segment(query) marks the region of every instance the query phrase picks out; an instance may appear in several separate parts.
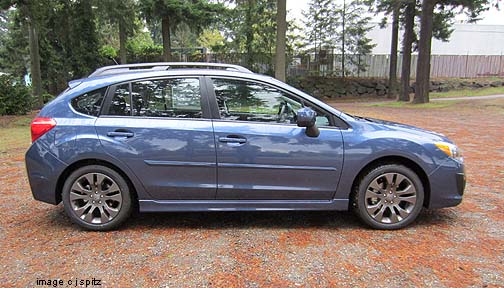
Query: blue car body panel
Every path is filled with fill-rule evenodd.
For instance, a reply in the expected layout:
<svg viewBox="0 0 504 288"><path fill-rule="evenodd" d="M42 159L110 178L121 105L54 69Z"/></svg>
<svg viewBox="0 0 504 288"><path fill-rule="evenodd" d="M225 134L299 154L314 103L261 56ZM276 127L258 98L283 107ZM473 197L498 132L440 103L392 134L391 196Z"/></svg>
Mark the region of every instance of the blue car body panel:
<svg viewBox="0 0 504 288"><path fill-rule="evenodd" d="M224 121L214 121L215 140L217 147L218 183L217 199L264 200L292 200L296 199L313 200L327 200L332 199L338 183L343 163L343 143L340 129L334 128L321 128L320 136L314 138L306 136L304 129L293 125ZM241 137L247 141L244 143L232 143L220 142L219 138L231 135Z"/></svg>
<svg viewBox="0 0 504 288"><path fill-rule="evenodd" d="M137 194L141 211L262 210L346 210L349 206L349 197L358 174L373 161L389 157L399 157L415 163L427 177L427 190L431 192L424 206L435 208L453 206L461 203L465 181L463 164L449 157L434 146L433 142L451 142L442 135L410 126L373 119L365 119L348 115L284 83L267 76L236 72L193 69L128 73L74 80L68 89L41 110L38 116L54 118L57 123L56 127L35 141L26 153L27 171L34 199L57 205L61 198L59 187L72 167L84 161L97 161L116 168L130 180ZM226 121L213 117L190 119L135 117L89 116L76 112L70 105L71 99L84 93L119 83L141 79L178 76L211 76L215 75L240 78L267 83L301 97L340 119L345 127L320 128L320 136L315 138L308 137L301 128L291 124L278 124ZM133 137L110 136L109 132L130 131ZM241 143L220 141L231 136L246 139Z"/></svg>

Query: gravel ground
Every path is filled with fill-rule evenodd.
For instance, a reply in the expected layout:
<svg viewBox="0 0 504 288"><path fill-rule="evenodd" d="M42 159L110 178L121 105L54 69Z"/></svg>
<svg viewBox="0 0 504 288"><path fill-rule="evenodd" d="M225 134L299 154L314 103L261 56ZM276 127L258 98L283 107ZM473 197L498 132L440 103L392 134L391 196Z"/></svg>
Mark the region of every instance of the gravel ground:
<svg viewBox="0 0 504 288"><path fill-rule="evenodd" d="M504 286L504 99L457 103L450 107L432 109L367 107L362 104L333 104L344 111L411 124L444 133L460 145L465 155L468 177L468 185L463 203L459 207L422 212L418 221L408 228L400 231L377 231L366 229L351 212L274 212L242 213L237 212L141 214L133 218L121 230L104 233L82 231L66 217L62 205L54 206L37 202L32 199L24 169L23 154L27 147L13 147L6 153L0 153L0 286L36 286L36 279L61 279L66 281L101 279L101 287L218 286L381 286L404 287L432 286L441 287L493 287Z"/></svg>

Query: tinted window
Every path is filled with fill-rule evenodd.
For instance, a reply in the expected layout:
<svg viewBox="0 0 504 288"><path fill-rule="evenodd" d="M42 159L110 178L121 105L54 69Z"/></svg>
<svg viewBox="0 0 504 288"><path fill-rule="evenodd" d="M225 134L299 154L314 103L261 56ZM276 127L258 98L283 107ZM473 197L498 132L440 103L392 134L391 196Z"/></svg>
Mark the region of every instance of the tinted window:
<svg viewBox="0 0 504 288"><path fill-rule="evenodd" d="M101 89L97 90L83 94L72 99L71 102L72 107L77 111L81 113L93 116L98 116L100 111L104 96L106 92L106 87Z"/></svg>
<svg viewBox="0 0 504 288"><path fill-rule="evenodd" d="M213 79L214 86L219 108L221 119L244 121L248 121L269 122L295 124L297 110L304 106L300 99L291 96L275 88L259 83L239 80L221 79ZM318 112L318 109L314 109L318 114L317 121L317 125L322 126L327 126L330 122L328 117L322 113Z"/></svg>
<svg viewBox="0 0 504 288"><path fill-rule="evenodd" d="M108 115L131 116L131 101L129 89L129 84L117 85L115 91L110 104Z"/></svg>
<svg viewBox="0 0 504 288"><path fill-rule="evenodd" d="M189 78L185 79L171 79L149 80L134 82L132 84L133 115L137 116L156 117L196 118L202 118L201 96L200 93L199 79Z"/></svg>

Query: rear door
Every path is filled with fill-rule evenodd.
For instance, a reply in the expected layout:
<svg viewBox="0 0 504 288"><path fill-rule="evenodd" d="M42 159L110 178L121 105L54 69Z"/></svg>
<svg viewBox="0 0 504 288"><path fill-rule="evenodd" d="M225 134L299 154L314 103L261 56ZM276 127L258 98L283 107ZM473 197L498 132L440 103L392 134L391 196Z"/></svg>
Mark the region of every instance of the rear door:
<svg viewBox="0 0 504 288"><path fill-rule="evenodd" d="M214 199L216 191L216 159L212 123L209 117L208 101L198 77L149 79L120 84L112 87L101 116L97 120L95 126L101 142L107 152L128 165L140 179L151 196L156 199Z"/></svg>
<svg viewBox="0 0 504 288"><path fill-rule="evenodd" d="M209 87L213 87L216 99L212 105L218 107L218 119L214 120L215 139L217 152L218 180L217 199L260 200L318 200L331 199L336 190L343 164L343 145L341 130L333 124L333 116L312 105L301 98L265 83L250 80L213 77L207 82ZM296 111L303 106L309 106L317 112L317 125L320 130L320 136L313 138L305 135L305 128L298 127L295 119Z"/></svg>

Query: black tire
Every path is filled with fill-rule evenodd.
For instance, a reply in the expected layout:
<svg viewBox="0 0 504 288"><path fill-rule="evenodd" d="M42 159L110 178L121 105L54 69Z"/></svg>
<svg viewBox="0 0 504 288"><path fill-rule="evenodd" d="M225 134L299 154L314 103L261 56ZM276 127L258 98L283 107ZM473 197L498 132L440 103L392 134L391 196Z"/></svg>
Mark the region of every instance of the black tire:
<svg viewBox="0 0 504 288"><path fill-rule="evenodd" d="M362 175L353 193L353 206L356 213L363 222L375 229L391 230L404 228L410 224L416 219L423 207L424 195L424 189L421 180L415 172L405 166L397 164L384 164L370 170ZM392 186L388 186L388 178L393 179ZM414 193L406 193L412 191L414 187ZM375 189L378 185L381 189ZM414 199L416 203L410 203ZM400 176L406 177L405 180ZM387 187L393 187L388 190ZM402 182L397 184L396 181ZM399 185L394 188L395 184Z"/></svg>
<svg viewBox="0 0 504 288"><path fill-rule="evenodd" d="M125 221L130 215L133 209L132 200L132 194L126 181L121 175L111 168L99 165L88 165L80 168L71 173L64 183L62 194L62 199L66 213L74 223L88 230L99 231L105 231L115 229ZM82 200L75 197L79 190L75 190L73 185L77 183L76 181L84 181L83 183L88 183L86 176L90 176L97 180L98 175L104 184L99 184L100 188L93 190L93 186L86 186L85 193L77 194ZM80 211L88 209L93 211L87 213L83 213L82 218L78 216L76 211L80 210L78 206L81 205L83 209L87 204L94 205ZM107 188L111 188L113 184L117 184L118 191L106 194L108 190L102 191L103 187ZM91 214L92 221L85 221L83 218L86 218L84 214ZM92 208L95 204L90 204L96 200L96 205L100 205L101 207ZM103 221L103 223L90 223L94 221ZM100 199L99 193L103 194L101 197L106 197ZM121 200L115 202L112 198ZM102 214L105 220L100 219ZM100 216L93 216L98 213ZM98 200L103 200L98 204ZM98 180L92 182L98 183ZM112 214L108 211L114 211ZM89 195L90 199L86 199ZM79 183L82 187L82 182ZM98 185L94 184L97 188Z"/></svg>

